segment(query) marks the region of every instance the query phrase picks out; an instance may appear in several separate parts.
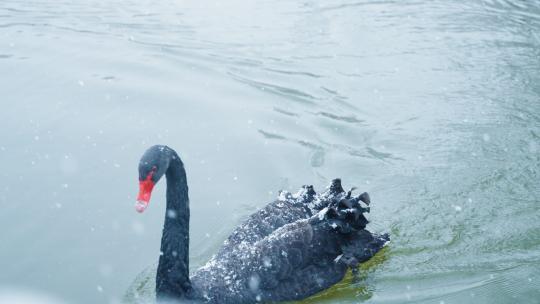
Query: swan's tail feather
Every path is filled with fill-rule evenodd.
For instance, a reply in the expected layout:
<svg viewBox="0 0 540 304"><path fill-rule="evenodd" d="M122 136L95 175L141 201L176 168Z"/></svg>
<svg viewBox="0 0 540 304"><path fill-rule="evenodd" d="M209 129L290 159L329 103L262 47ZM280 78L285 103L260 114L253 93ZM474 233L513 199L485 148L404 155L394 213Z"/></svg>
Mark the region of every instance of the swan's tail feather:
<svg viewBox="0 0 540 304"><path fill-rule="evenodd" d="M333 197L331 201L327 202L327 206L319 212L319 219L325 219L332 229L340 233L348 234L363 230L368 223L368 221L363 213L370 212L370 207L362 207L359 201L361 196L364 198L369 197L366 193L355 197L351 197L351 190L344 196L339 196Z"/></svg>
<svg viewBox="0 0 540 304"><path fill-rule="evenodd" d="M340 200L344 198L350 198L351 193L356 188L352 188L350 191L346 192L344 190L341 183L341 179L337 178L333 180L332 179L331 183L324 192L317 194L313 191L314 195L312 199L308 201L307 200L302 203L307 203L307 205L313 214L327 207L332 203Z"/></svg>
<svg viewBox="0 0 540 304"><path fill-rule="evenodd" d="M343 191L340 180L336 178L326 192L318 196L319 200L319 207L324 206L315 218L322 224L341 235L342 248L342 254L338 260L340 260L349 266L353 267L368 260L383 248L388 243L390 239L388 234L373 234L364 228L369 222L363 214L370 211L370 198L368 193L366 192L356 196L352 195L353 188L347 192ZM365 204L364 207L361 202Z"/></svg>
<svg viewBox="0 0 540 304"><path fill-rule="evenodd" d="M368 193L366 192L363 193L351 199L351 201L356 202L361 201L368 205L370 204L370 198Z"/></svg>

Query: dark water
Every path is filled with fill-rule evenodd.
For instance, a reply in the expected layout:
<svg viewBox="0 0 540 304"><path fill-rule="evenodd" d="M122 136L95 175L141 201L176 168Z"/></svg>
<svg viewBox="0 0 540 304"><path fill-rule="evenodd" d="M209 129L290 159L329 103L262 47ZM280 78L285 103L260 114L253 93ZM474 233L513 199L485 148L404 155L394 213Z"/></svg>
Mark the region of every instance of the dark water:
<svg viewBox="0 0 540 304"><path fill-rule="evenodd" d="M308 182L322 190L333 177L342 177L345 186L356 186L372 195L371 231L389 231L393 238L388 250L363 267L361 283L341 285L311 302L318 303L540 303L540 1L222 1L39 1L3 0L0 4L0 163L0 298L15 291L44 293L70 303L119 303L141 271L157 261L164 206L164 184L158 186L147 214L136 214L133 207L137 186L137 161L144 149L154 143L168 144L179 152L187 166L191 200L191 260L194 268L204 263L241 219L276 196L278 189L295 189Z"/></svg>

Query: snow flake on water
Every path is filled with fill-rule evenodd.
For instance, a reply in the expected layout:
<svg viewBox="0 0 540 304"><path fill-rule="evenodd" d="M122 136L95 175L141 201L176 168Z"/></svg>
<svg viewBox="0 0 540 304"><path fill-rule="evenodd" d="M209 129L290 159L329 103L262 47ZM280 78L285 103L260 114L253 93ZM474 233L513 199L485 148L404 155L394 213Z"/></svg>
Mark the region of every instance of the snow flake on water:
<svg viewBox="0 0 540 304"><path fill-rule="evenodd" d="M132 230L135 234L140 235L144 234L145 230L145 229L144 225L140 222L137 221L133 221L131 226Z"/></svg>
<svg viewBox="0 0 540 304"><path fill-rule="evenodd" d="M485 142L491 141L490 140L490 136L487 134L483 134L483 136L482 137Z"/></svg>
<svg viewBox="0 0 540 304"><path fill-rule="evenodd" d="M85 85L84 81L80 80L78 82L79 86L82 86L80 87L84 86L85 86Z"/></svg>
<svg viewBox="0 0 540 304"><path fill-rule="evenodd" d="M462 211L462 207L457 205L454 206L455 211L460 212Z"/></svg>
<svg viewBox="0 0 540 304"><path fill-rule="evenodd" d="M532 282L532 278L528 278L528 282Z"/></svg>
<svg viewBox="0 0 540 304"><path fill-rule="evenodd" d="M536 142L532 141L530 142L529 143L529 149L530 153L537 153L538 151L538 144Z"/></svg>
<svg viewBox="0 0 540 304"><path fill-rule="evenodd" d="M98 284L96 288L98 292L102 293L103 291L103 287L99 285Z"/></svg>
<svg viewBox="0 0 540 304"><path fill-rule="evenodd" d="M473 202L472 198L468 198L468 203L472 203Z"/></svg>
<svg viewBox="0 0 540 304"><path fill-rule="evenodd" d="M111 265L107 264L102 264L98 266L99 273L104 277L108 277L112 275L113 269Z"/></svg>

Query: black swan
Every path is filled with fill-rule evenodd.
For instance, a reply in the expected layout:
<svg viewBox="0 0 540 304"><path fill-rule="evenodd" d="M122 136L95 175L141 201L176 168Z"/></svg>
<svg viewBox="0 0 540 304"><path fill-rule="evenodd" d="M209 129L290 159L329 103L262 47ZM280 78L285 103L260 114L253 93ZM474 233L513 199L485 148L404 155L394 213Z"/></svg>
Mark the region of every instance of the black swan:
<svg viewBox="0 0 540 304"><path fill-rule="evenodd" d="M367 260L385 246L389 239L388 234L376 235L364 229L368 222L362 213L369 212L369 207L363 208L359 201L370 204L368 193L353 197L352 190L344 192L339 179L334 180L328 190L317 195L311 186L305 186L295 195L285 192L280 193L280 197L249 217L244 223L235 229L218 252L208 263L189 276L189 201L186 174L182 161L174 150L166 146L157 145L149 148L143 155L139 164L140 191L137 199L136 210L141 213L147 208L154 185L165 175L167 182L166 198L167 202L156 281L156 295L158 300L194 300L210 303L249 303L303 299L328 288L343 279L347 269Z"/></svg>

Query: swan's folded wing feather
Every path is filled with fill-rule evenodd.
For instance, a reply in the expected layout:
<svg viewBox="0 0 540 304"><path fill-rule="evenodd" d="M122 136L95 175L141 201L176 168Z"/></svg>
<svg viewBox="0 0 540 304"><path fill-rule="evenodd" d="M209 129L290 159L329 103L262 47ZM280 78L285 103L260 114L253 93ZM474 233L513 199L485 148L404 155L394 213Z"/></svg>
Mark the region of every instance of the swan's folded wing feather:
<svg viewBox="0 0 540 304"><path fill-rule="evenodd" d="M255 249L252 253L251 275L258 284L251 290L263 300L268 299L275 300L292 300L305 298L329 287L340 281L344 276L347 269L346 265L335 260L341 253L339 242L339 237L336 233L312 224L307 220L302 220L282 227L255 244Z"/></svg>
<svg viewBox="0 0 540 304"><path fill-rule="evenodd" d="M335 263L333 260L322 263L309 265L302 269L298 269L285 279L281 280L272 288L261 288L261 295L262 299L270 299L276 301L301 300L320 292L334 285L343 279L347 269L345 265L341 263Z"/></svg>
<svg viewBox="0 0 540 304"><path fill-rule="evenodd" d="M250 215L244 222L233 230L218 252L217 256L229 252L242 243L247 243L252 244L263 239L279 228L287 224L306 218L310 215L303 206L299 204L295 204L285 201L276 200L268 204L263 208Z"/></svg>
<svg viewBox="0 0 540 304"><path fill-rule="evenodd" d="M281 191L278 199L268 204L254 213L248 216L244 222L233 230L217 254L217 256L226 255L242 243L253 244L263 239L271 234L277 229L291 223L311 217L315 211L321 210L333 202L341 200L347 195L342 188L340 179L334 179L326 191L319 195L315 191L312 186L305 185L294 195L286 191ZM350 196L352 190L347 194Z"/></svg>

